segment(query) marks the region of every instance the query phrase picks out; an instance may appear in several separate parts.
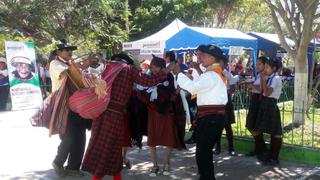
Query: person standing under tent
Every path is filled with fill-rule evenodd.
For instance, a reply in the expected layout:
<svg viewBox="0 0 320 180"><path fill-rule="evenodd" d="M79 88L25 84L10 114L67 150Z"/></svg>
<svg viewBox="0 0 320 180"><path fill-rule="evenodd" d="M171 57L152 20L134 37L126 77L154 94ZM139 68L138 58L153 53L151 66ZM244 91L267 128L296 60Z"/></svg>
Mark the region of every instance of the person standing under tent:
<svg viewBox="0 0 320 180"><path fill-rule="evenodd" d="M171 64L174 63L175 65L176 61L176 56L174 52L175 51L168 51L166 52L165 53L164 58L166 63L166 67L167 67Z"/></svg>

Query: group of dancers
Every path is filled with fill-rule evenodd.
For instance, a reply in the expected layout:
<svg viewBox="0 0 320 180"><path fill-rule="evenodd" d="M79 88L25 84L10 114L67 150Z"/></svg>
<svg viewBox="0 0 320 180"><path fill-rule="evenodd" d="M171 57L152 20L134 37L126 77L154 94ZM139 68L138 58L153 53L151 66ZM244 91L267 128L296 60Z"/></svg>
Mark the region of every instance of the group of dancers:
<svg viewBox="0 0 320 180"><path fill-rule="evenodd" d="M69 109L60 108L55 116L59 119L50 124L51 131L60 135L61 140L56 157L52 164L58 175L85 176L81 170L92 173L92 180L99 180L108 175L113 176L115 180L121 179L121 170L124 165L130 168L132 163L126 158L127 148L134 144L141 147L142 136L147 135L147 144L150 148L152 167L149 174L150 177L156 177L161 173L165 175L171 175L171 158L172 148L185 149L184 137L187 116L192 114L187 103L192 99L196 102L197 116L191 116L191 120L195 119L193 136L196 144L196 159L200 180L215 180L213 160L213 152L219 154L221 150L220 140L223 129L225 128L228 142L230 155L235 155L231 124L235 122L232 101L233 85L237 83L226 69L228 60L219 47L211 45L200 45L196 50L198 62L193 64L193 72L183 70L181 66L173 61L172 55L168 54L164 59L153 55L149 69L142 72L141 67L136 67L133 59L125 54L114 55L106 65L100 76L83 76L81 80L85 82L83 88L76 84L70 73L72 54L76 47L63 40L55 50L56 58L50 62L50 73L52 80L52 90L57 99L69 98ZM246 125L255 139L255 150L247 155L256 155L264 164L273 165L279 165L278 158L281 146L281 121L277 101L280 95L282 86L281 79L278 75L279 62L261 57L257 61L257 68L258 75L254 83L249 85L252 90L252 97ZM164 164L161 168L158 163L157 146L166 146ZM263 137L263 133L271 134L271 146L268 154ZM85 152L86 129L91 129L91 136L88 147ZM105 92L97 91L97 87L104 87ZM68 89L64 94L61 89ZM67 166L63 166L68 159Z"/></svg>

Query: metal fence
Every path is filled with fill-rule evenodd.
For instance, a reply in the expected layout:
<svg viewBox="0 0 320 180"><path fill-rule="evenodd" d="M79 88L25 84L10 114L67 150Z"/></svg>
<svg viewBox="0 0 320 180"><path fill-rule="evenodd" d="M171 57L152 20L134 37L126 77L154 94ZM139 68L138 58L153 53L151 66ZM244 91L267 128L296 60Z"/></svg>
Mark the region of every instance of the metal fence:
<svg viewBox="0 0 320 180"><path fill-rule="evenodd" d="M283 130L283 142L290 145L311 148L320 149L320 111L319 104L314 104L310 110L306 119L303 124L299 124L293 121L294 119L294 115L300 115L302 120L306 115L305 113L299 112L294 113L293 101L294 97L294 84L293 80L289 81L284 81L281 95L278 101L278 105L280 110ZM251 94L250 90L248 89L246 85L241 85L236 87L236 90L233 97L235 117L236 117L236 122L237 123L233 124L234 135L238 137L252 139L250 132L246 128L245 126ZM42 86L44 98L49 95L50 89L50 83L49 86Z"/></svg>
<svg viewBox="0 0 320 180"><path fill-rule="evenodd" d="M294 99L294 84L293 80L291 81L286 81L283 83L283 87L281 96L278 101L278 105L280 110L281 115L281 119L283 130L283 142L288 145L304 147L309 148L320 149L320 110L319 105L316 101L309 110L308 113L304 113L304 109L300 112L294 112L293 97ZM242 85L237 87L233 97L235 114L236 118L236 123L233 125L234 135L243 138L252 138L250 133L245 126L251 94L249 90L246 85ZM301 119L301 121L297 122L294 121L294 115L301 117L295 119ZM306 119L303 122L302 119Z"/></svg>

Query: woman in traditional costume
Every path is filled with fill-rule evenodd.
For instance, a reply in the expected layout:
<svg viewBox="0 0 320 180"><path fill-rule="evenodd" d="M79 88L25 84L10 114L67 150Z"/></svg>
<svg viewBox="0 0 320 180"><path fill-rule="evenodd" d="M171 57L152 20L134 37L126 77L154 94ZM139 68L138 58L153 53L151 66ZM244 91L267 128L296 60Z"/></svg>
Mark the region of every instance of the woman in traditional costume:
<svg viewBox="0 0 320 180"><path fill-rule="evenodd" d="M134 82L146 86L153 86L164 80L168 75L164 72L160 72L151 77L144 74L140 70L133 66L133 60L127 55L122 53L117 55L112 58L114 60L107 64L102 76L107 85L106 88L108 98L106 102L107 106L106 110L97 118L93 121L91 137L85 156L82 167L83 170L87 171L93 175L92 180L101 180L106 175L114 176L115 180L121 179L121 172L123 160L122 156L122 152L124 132L124 116L127 110L126 106L131 95Z"/></svg>
<svg viewBox="0 0 320 180"><path fill-rule="evenodd" d="M157 155L157 146L166 146L165 159L165 164L162 171L163 175L170 175L170 160L173 147L180 149L185 147L183 139L184 134L185 122L185 114L182 103L181 97L179 93L179 89L175 89L174 82L174 76L168 72L166 80L154 87L151 87L146 91L151 93L150 98L148 105L148 141L147 143L151 150L151 155L153 166L149 175L152 177L156 177L159 170ZM151 68L152 74L156 74L166 67L165 60L161 58L157 57L153 57L151 64Z"/></svg>

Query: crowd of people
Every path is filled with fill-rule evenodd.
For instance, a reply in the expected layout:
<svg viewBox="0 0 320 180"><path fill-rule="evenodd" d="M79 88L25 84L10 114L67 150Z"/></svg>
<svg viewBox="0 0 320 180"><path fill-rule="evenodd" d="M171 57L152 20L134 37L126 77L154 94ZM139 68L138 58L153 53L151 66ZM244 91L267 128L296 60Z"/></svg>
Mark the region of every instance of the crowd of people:
<svg viewBox="0 0 320 180"><path fill-rule="evenodd" d="M196 143L196 162L201 180L215 179L213 163L213 153L217 154L221 153L221 136L224 128L228 142L228 151L230 155L236 155L233 143L233 135L231 124L235 122L232 100L235 85L242 82L228 70L228 60L219 47L211 45L201 45L196 49L197 61L184 64L182 60L176 57L174 52L167 52L163 58L155 56L150 60L144 60L139 66L132 57L125 53L116 54L104 64L100 63L98 54L91 54L84 60L72 62L72 52L77 48L62 40L55 50L55 59L50 62L49 71L52 84L53 95L48 98L69 99L68 106L64 114L64 109L58 109L55 113L57 118L50 131L60 135L61 143L58 148L58 153L52 164L57 174L63 176L84 176L82 170L91 173L93 180L101 179L107 175L112 175L116 179L121 179L121 168L131 168L132 164L126 157L128 147L137 146L141 148L143 136L147 136L147 144L150 148L151 161L153 165L148 176L155 177L161 174L165 176L170 175L172 169L170 160L173 149L181 150L186 149L186 143ZM252 91L252 100L247 121L247 127L255 140L255 149L247 156L255 156L266 165L279 165L278 157L281 146L281 121L276 102L280 95L282 86L280 77L277 73L280 66L278 61L260 57L257 62L258 77L252 82L245 82ZM162 167L159 165L157 149L158 145L166 148ZM186 124L192 123L193 136L186 142L184 141ZM263 138L263 133L271 134L271 145L268 151ZM89 144L85 152L86 129L91 129L91 136ZM98 87L103 87L105 93L98 92ZM63 166L67 160L67 166Z"/></svg>
<svg viewBox="0 0 320 180"><path fill-rule="evenodd" d="M45 69L38 63L39 77L42 84L51 83L51 94L44 102L42 113L48 109L50 113L48 126L50 134L59 134L61 141L55 158L52 163L55 172L60 176L74 176L78 177L86 175L81 171L88 171L92 176L92 180L99 180L108 175L113 176L115 180L121 179L121 169L133 166L126 156L129 147L136 146L141 148L143 136L147 136L147 144L150 148L151 161L153 165L148 176L171 175L172 169L170 159L173 149L181 150L186 149L186 143L196 143L196 162L201 180L210 180L215 179L213 160L213 154L221 153L221 138L223 129L225 129L228 143L228 152L232 157L236 154L233 143L233 134L231 125L235 122L234 110L232 100L236 84L246 83L251 90L252 94L246 126L251 133L255 141L255 149L246 155L251 156L256 156L262 164L274 166L279 165L279 154L282 142L281 119L277 103L281 93L282 81L278 73L281 66L281 61L259 57L256 64L256 69L258 76L251 81L243 81L230 70L228 58L219 47L211 45L200 45L196 50L197 61L190 61L186 64L172 52L166 52L163 58L155 56L150 60L145 60L139 63L127 53L114 54L109 61L103 62L100 54L90 53L85 59L73 60L73 52L77 47L69 44L66 40L62 40L52 53L53 58ZM5 64L5 60L0 59L0 86L1 94L9 89ZM163 167L159 165L157 149L158 145L166 148L163 160ZM185 131L187 122L193 124L190 129L193 133L190 139L185 142ZM264 140L264 133L271 134L271 142L269 151ZM85 151L86 137L86 130L91 130L91 138Z"/></svg>

